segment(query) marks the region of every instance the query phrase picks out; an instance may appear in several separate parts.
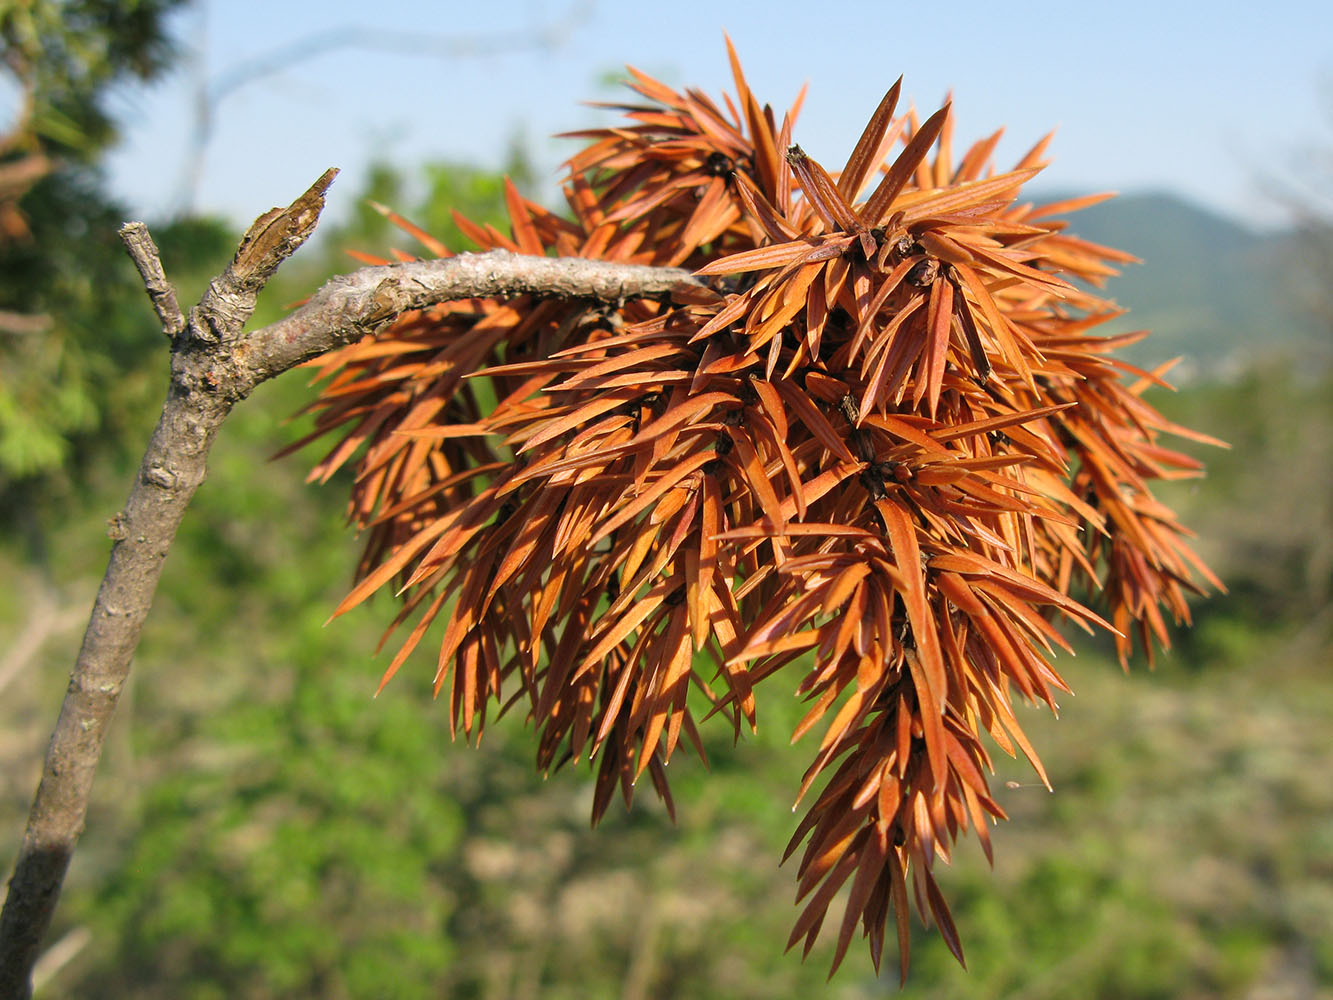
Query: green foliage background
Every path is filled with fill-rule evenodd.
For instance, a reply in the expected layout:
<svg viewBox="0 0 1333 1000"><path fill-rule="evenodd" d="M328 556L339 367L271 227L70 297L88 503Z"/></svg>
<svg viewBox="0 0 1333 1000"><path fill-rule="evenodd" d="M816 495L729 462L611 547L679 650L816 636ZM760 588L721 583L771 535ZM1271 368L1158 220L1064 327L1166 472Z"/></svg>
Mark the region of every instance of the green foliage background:
<svg viewBox="0 0 1333 1000"><path fill-rule="evenodd" d="M680 820L674 826L650 794L589 832L590 774L574 769L544 779L534 772L531 735L516 716L489 730L479 749L450 744L444 712L430 700L428 651L372 701L382 662L370 659L388 608L382 602L325 625L352 572L356 544L340 523L344 483L306 487L300 457L271 465L269 455L302 432L284 420L308 398L302 371L264 387L227 424L168 565L98 779L93 810L50 941L84 941L39 996L573 998L883 996L897 989L859 957L826 984L830 940L804 962L781 951L795 913L790 871L779 868L803 755L786 746L801 706L768 695L757 736L733 746L726 731L705 729L712 771L683 755L672 778ZM995 788L1012 821L997 828L994 872L971 841L942 873L972 970L960 971L937 938L917 927L908 997L1333 997L1333 782L1333 691L1325 672L1333 651L1332 372L1305 339L1271 340L1265 363L1222 366L1161 405L1174 417L1232 442L1232 451L1201 450L1211 471L1172 494L1231 593L1198 605L1198 625L1156 671L1121 674L1108 650L1095 646L1060 664L1077 692L1056 722L1035 712L1025 723L1057 790L1049 796L1025 767L1002 758ZM44 340L0 355L0 579L12 581L0 606L0 856L12 860L68 668L105 559L104 521L118 508L165 383L166 352L136 278L113 237L120 214L83 167L54 176L25 200L35 239L2 252L0 305L39 287L60 321ZM329 274L354 266L338 248L418 250L362 200L386 202L458 247L448 209L499 221L502 190L498 172L434 163L411 175L379 167L348 220L296 260L260 303L262 324ZM153 228L184 303L224 264L238 234L213 219L186 219ZM1155 257L1144 229L1129 246L1154 260L1154 283L1184 257L1197 269L1211 241ZM1180 281L1180 309L1208 316L1214 292ZM1247 317L1288 298L1276 283L1259 283ZM1116 293L1134 306L1133 271Z"/></svg>

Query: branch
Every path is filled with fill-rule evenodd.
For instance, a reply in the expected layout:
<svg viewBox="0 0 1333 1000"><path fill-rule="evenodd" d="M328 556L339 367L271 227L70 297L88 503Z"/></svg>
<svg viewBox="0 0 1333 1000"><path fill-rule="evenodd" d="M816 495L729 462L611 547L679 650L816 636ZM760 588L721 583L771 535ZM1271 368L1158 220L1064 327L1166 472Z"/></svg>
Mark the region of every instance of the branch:
<svg viewBox="0 0 1333 1000"><path fill-rule="evenodd" d="M0 164L0 198L16 199L22 196L30 188L54 169L55 163L42 153L33 153L16 160ZM0 139L0 153L4 152L5 142Z"/></svg>
<svg viewBox="0 0 1333 1000"><path fill-rule="evenodd" d="M702 287L702 282L683 269L629 265L583 259L534 257L499 250L442 259L366 268L329 281L295 313L246 337L244 351L256 384L309 359L383 328L403 313L451 300L528 294L613 303L632 298L663 296L680 286Z"/></svg>
<svg viewBox="0 0 1333 1000"><path fill-rule="evenodd" d="M312 233L335 171L329 171L287 209L274 209L252 224L230 265L211 284L171 341L171 386L124 510L111 519L112 551L51 742L0 920L0 999L30 997L32 970L55 908L68 865L85 820L89 794L102 747L167 555L188 503L205 476L205 461L218 429L234 405L260 383L308 359L386 326L401 314L449 300L531 294L615 302L634 297L666 295L679 285L701 285L683 270L494 252L366 269L329 281L298 312L244 337L241 332L267 279ZM127 245L165 329L171 331L180 312L161 290L169 288L145 226L130 224Z"/></svg>
<svg viewBox="0 0 1333 1000"><path fill-rule="evenodd" d="M208 89L207 99L213 108L232 92L257 80L290 70L296 65L339 50L356 49L451 60L502 55L529 49L550 50L562 44L577 26L590 18L595 5L589 0L581 0L572 5L563 18L544 25L525 25L516 29L473 35L458 35L386 29L369 24L345 25L306 35L247 59L218 77Z"/></svg>
<svg viewBox="0 0 1333 1000"><path fill-rule="evenodd" d="M375 51L437 59L450 63L466 58L483 58L528 50L551 51L564 44L576 28L594 16L596 0L576 0L561 17L544 24L526 24L511 30L465 35L431 33L418 30L387 30L371 24L348 24L314 32L270 48L235 65L210 81L204 71L204 58L208 47L204 38L196 40L200 58L195 61L194 124L186 161L177 189L176 203L182 215L191 211L221 104L233 93L257 81L291 70L294 66L342 50Z"/></svg>
<svg viewBox="0 0 1333 1000"><path fill-rule="evenodd" d="M52 321L50 316L46 314L27 314L4 310L0 310L0 334L19 336L27 336L42 333L50 328Z"/></svg>
<svg viewBox="0 0 1333 1000"><path fill-rule="evenodd" d="M161 263L158 249L144 222L130 222L121 227L119 234L143 281L146 290L163 326L163 331L169 339L173 339L185 328L186 322L178 304L175 290L167 279Z"/></svg>
<svg viewBox="0 0 1333 1000"><path fill-rule="evenodd" d="M0 693L27 668L33 664L47 640L77 625L83 616L82 605L63 605L58 602L54 593L44 586L38 586L32 603L25 611L25 625L17 637L12 640L8 649L0 661Z"/></svg>
<svg viewBox="0 0 1333 1000"><path fill-rule="evenodd" d="M42 989L91 942L93 935L86 926L77 926L69 931L40 958L34 968L32 978L35 989Z"/></svg>

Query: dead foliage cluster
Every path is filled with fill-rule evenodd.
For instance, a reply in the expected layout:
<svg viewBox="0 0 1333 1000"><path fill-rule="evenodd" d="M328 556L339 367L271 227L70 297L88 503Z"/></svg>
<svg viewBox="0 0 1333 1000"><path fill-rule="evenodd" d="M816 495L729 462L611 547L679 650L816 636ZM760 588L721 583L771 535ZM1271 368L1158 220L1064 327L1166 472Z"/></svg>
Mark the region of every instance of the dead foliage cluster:
<svg viewBox="0 0 1333 1000"><path fill-rule="evenodd" d="M597 772L594 820L645 773L670 807L665 766L683 737L702 755L699 712L724 717L737 733L757 722L755 687L780 672L810 707L794 736L816 733L800 799L809 803L791 841L803 907L790 940L810 948L838 891L849 890L837 931L835 969L860 923L877 968L891 914L905 976L911 902L962 960L958 937L931 868L971 828L989 857L988 823L1005 815L988 790L986 734L1006 753L1023 752L1046 778L1013 713L1014 696L1050 703L1066 686L1050 661L1068 643L1054 622L1113 629L1121 656L1168 641L1164 616L1188 619L1185 595L1211 576L1186 547L1183 530L1150 490L1154 481L1198 474L1198 463L1160 444L1163 433L1182 434L1141 398L1162 373L1135 370L1112 352L1144 334L1104 337L1097 328L1119 311L1092 291L1129 256L1068 236L1062 216L1100 197L1039 206L1020 201L1020 188L1044 166L1045 139L1008 171L991 165L999 132L957 153L948 105L926 119L898 110L899 84L886 94L844 165L832 172L792 143L799 101L780 118L752 94L732 51L736 97L677 92L631 69L641 103L618 105L624 123L578 134L587 144L570 160L563 216L507 190L511 232L456 219L477 248L691 268L711 286L610 308L534 297L456 302L406 316L384 333L320 358L315 434L337 439L312 476L355 468L349 519L367 538L355 585L339 612L388 587L403 600L390 631L403 639L383 679L393 676L433 623L442 630L434 688L447 696L452 723L474 738L497 709L522 712L536 729L542 770L587 759ZM435 255L454 252L396 215L395 220ZM1082 602L1093 594L1106 620Z"/></svg>

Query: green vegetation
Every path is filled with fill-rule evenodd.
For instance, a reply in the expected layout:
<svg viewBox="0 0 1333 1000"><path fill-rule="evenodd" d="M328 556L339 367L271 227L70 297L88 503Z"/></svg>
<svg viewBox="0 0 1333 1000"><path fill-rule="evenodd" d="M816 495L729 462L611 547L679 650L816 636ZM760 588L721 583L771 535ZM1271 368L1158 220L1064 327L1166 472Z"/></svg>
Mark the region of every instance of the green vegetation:
<svg viewBox="0 0 1333 1000"><path fill-rule="evenodd" d="M165 69L170 57L164 18L182 0L33 0L0 5L0 68L16 95L14 115L0 141L0 311L7 320L0 324L0 511L24 519L27 506L50 503L77 486L106 449L141 440L144 426L150 427L162 386L150 375L161 335L141 322L137 306L143 295L124 280L124 254L116 231L125 214L103 191L97 162L117 132L105 105L110 86L129 80L151 81ZM229 247L225 228L200 218L165 227L158 236L187 273Z"/></svg>
<svg viewBox="0 0 1333 1000"><path fill-rule="evenodd" d="M50 942L84 929L88 939L38 996L567 998L887 996L896 988L851 963L825 987L831 940L804 964L781 950L793 916L791 874L771 864L789 837L798 755L783 752L801 707L772 710L738 747L708 729L711 774L683 755L672 778L680 822L673 825L650 795L587 831L592 779L585 769L535 775L531 737L517 716L491 729L479 749L451 745L444 711L429 699L429 653L371 700L383 661L371 662L383 609L364 609L325 626L352 570L356 546L341 524L342 489L306 487L300 461L267 462L302 426L283 423L308 397L296 372L258 392L229 422L169 563L95 791L95 805ZM960 971L939 939L918 929L906 998L1333 997L1333 788L1322 768L1333 754L1333 693L1324 670L1333 657L1333 372L1281 357L1156 401L1172 417L1233 442L1231 452L1200 448L1210 474L1169 494L1231 592L1197 606L1198 623L1153 675L1138 665L1127 678L1098 650L1061 664L1077 693L1056 722L1034 711L1024 723L1051 771L1052 796L1022 764L1001 757L995 792L1012 821L995 829L996 870L967 842L941 877L968 949L969 972ZM121 215L83 167L47 177L19 202L33 237L0 245L0 308L50 313L53 326L33 339L0 342L0 578L10 582L0 606L0 855L12 860L81 625L105 559L104 520L117 509L161 394L166 360L152 314L113 234ZM1080 232L1126 246L1152 261L1114 287L1145 326L1168 304L1193 318L1185 331L1221 330L1228 343L1270 336L1291 299L1272 273L1207 257L1248 246L1221 220L1204 220L1213 236L1158 254L1127 209L1113 236L1114 202ZM449 207L482 221L499 217L499 177L454 165L433 165L413 196L403 176L382 167L364 195L392 205L455 247ZM367 207L268 291L260 322L310 290L314 276L350 266L337 247L418 249ZM237 234L207 219L154 228L184 302L223 264ZM1152 275L1162 295L1137 297L1132 275ZM1165 338L1147 342L1157 359L1182 349ZM1246 275L1221 285L1196 281L1193 273ZM89 116L79 127L89 136L110 123Z"/></svg>

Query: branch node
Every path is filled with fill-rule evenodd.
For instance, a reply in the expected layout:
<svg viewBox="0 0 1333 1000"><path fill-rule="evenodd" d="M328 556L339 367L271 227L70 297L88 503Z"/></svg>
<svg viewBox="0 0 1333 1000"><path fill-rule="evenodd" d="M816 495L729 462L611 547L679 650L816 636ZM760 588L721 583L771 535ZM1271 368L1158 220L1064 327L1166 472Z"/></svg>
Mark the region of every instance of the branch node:
<svg viewBox="0 0 1333 1000"><path fill-rule="evenodd" d="M338 173L336 167L326 171L309 189L285 209L274 208L257 219L246 233L228 270L241 287L257 293L282 263L296 251L312 234L324 206L325 193Z"/></svg>
<svg viewBox="0 0 1333 1000"><path fill-rule="evenodd" d="M128 537L128 527L126 513L122 510L113 515L107 522L107 536L113 541L121 541Z"/></svg>
<svg viewBox="0 0 1333 1000"><path fill-rule="evenodd" d="M143 474L142 479L147 484L153 485L165 490L170 490L176 488L178 480L177 475L170 470L158 465L154 465L146 470Z"/></svg>
<svg viewBox="0 0 1333 1000"><path fill-rule="evenodd" d="M313 233L324 205L324 195L339 171L330 168L303 194L285 209L275 208L259 217L248 229L229 265L211 284L189 315L190 339L200 345L233 347L240 338L242 329L253 313L259 293L281 264L294 253Z"/></svg>

